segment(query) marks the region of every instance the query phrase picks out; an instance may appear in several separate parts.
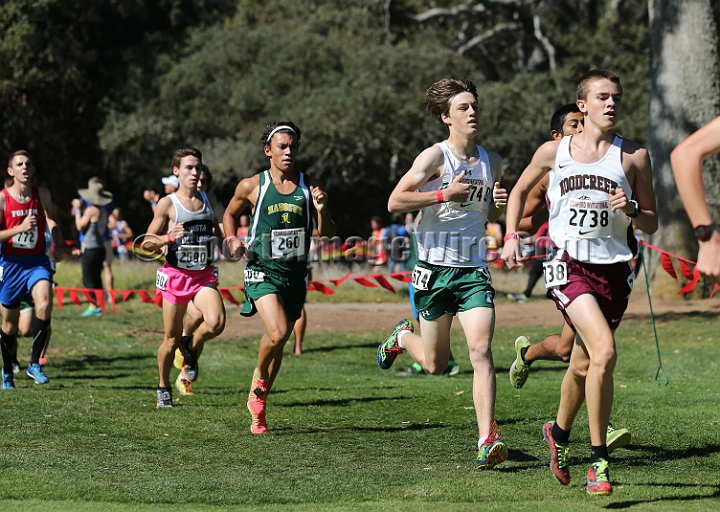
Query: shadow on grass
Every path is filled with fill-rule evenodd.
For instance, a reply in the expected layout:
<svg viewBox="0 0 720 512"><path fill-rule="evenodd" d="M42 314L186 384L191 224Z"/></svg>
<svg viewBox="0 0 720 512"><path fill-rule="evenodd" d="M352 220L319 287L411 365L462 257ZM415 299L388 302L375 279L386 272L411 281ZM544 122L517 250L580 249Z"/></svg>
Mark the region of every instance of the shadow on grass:
<svg viewBox="0 0 720 512"><path fill-rule="evenodd" d="M339 399L317 400L296 402L292 402L283 404L273 404L277 407L306 407L311 406L320 407L327 406L344 407L356 403L369 403L379 401L386 401L390 400L394 401L403 400L410 400L412 397L394 397L390 398L386 397L364 397L360 398L349 398Z"/></svg>
<svg viewBox="0 0 720 512"><path fill-rule="evenodd" d="M304 428L300 429L291 427L287 427L271 428L273 434L290 434L294 435L301 434L313 434L335 432L356 432L379 433L393 433L411 431L419 431L432 430L442 428L448 428L448 424L432 423L416 423L395 427L372 427L350 426L344 426L336 428L327 428L323 427L315 428Z"/></svg>
<svg viewBox="0 0 720 512"><path fill-rule="evenodd" d="M111 374L107 372L100 373L102 374L80 375L75 374L71 375L65 375L61 374L57 376L53 376L52 378L58 380L72 381L95 380L112 380L126 378L129 376L128 373L121 373ZM79 369L72 371L81 371Z"/></svg>
<svg viewBox="0 0 720 512"><path fill-rule="evenodd" d="M94 355L86 355L73 359L69 359L59 364L53 364L53 366L67 372L81 371L93 366L100 365L105 367L123 362L127 362L136 363L150 359L155 360L157 355L151 354L133 354L124 356L110 357L102 357ZM137 366L133 365L119 368L116 367L112 369L120 369L137 370Z"/></svg>
<svg viewBox="0 0 720 512"><path fill-rule="evenodd" d="M654 315L656 322L662 322L671 323L675 321L692 319L701 320L717 320L718 316L716 310L712 310L708 311L699 311L677 312L667 312ZM650 317L649 313L647 314L628 314L623 317L626 319L637 321L638 320L649 321Z"/></svg>
<svg viewBox="0 0 720 512"><path fill-rule="evenodd" d="M322 352L322 353L335 351L340 350L348 350L355 349L372 348L377 349L381 340L377 341L379 342L374 342L361 344L339 345L326 346L313 348L303 348L303 355L309 353Z"/></svg>
<svg viewBox="0 0 720 512"><path fill-rule="evenodd" d="M646 466L655 462L695 458L704 458L716 453L720 453L720 445L709 445L701 447L691 447L680 449L668 449L656 446L641 445L631 443L626 448L628 450L623 452L623 456L629 453L628 457L617 458L617 460L628 466ZM641 451L646 453L638 453Z"/></svg>
<svg viewBox="0 0 720 512"><path fill-rule="evenodd" d="M676 484L647 484L648 487L660 487L681 488L685 487L700 488L708 487L716 489L711 495L696 494L685 496L674 496L660 497L644 500L636 500L620 501L608 504L603 508L608 509L625 509L647 503L670 502L676 501L680 502L712 499L716 499L720 497L720 487L707 485L683 484L678 483ZM716 506L708 506L708 510L712 510Z"/></svg>

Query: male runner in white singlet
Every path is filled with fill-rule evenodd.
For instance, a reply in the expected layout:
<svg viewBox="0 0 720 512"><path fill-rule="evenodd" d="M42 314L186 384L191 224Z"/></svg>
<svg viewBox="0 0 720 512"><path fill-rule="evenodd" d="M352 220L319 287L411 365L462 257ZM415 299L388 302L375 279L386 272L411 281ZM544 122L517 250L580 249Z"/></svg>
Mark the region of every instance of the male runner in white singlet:
<svg viewBox="0 0 720 512"><path fill-rule="evenodd" d="M494 421L496 384L491 345L495 322L494 291L487 265L487 248L485 240L485 225L487 221L495 221L502 214L507 198L507 191L499 187L502 170L502 159L498 154L488 151L476 144L478 100L476 86L468 80L444 79L432 85L426 93L427 110L448 128L448 139L428 148L417 157L409 171L402 177L389 198L388 209L394 213L404 213L422 209L422 216L416 231L418 258L412 276L415 303L419 314L422 336L413 333L411 320L401 320L378 348L377 359L381 369L389 369L395 358L405 350L429 373L440 374L447 368L450 350L450 330L453 318L456 314L465 333L474 372L473 397L479 433L477 469L489 469L507 460L508 450Z"/></svg>
<svg viewBox="0 0 720 512"><path fill-rule="evenodd" d="M577 89L577 103L584 116L584 132L543 144L537 151L512 192L508 203L506 244L502 256L510 269L519 266L520 255L517 228L528 192L549 172L548 194L550 237L559 251L554 259L546 263L546 282L558 307L576 332L575 346L561 389L561 400L556 421L544 424L543 434L551 449L551 467L557 480L565 486L570 482L567 446L570 430L583 401L587 404L591 442L590 466L587 478L587 492L592 495L606 495L612 492L608 469L606 438L613 399L613 372L617 358L614 335L624 313L632 287L634 274L630 261L638 250L631 223L648 234L657 231L656 201L653 188L651 163L646 149L616 134L614 128L621 104L622 92L619 78L608 70L592 70L580 79Z"/></svg>

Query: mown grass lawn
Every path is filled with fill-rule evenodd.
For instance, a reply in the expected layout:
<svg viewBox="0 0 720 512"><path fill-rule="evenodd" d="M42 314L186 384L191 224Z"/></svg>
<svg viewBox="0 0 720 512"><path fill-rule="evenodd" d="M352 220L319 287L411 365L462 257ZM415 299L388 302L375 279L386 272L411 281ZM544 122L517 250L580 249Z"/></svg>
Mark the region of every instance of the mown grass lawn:
<svg viewBox="0 0 720 512"><path fill-rule="evenodd" d="M498 376L497 419L510 450L510 460L493 471L474 471L477 432L471 396L471 373L461 331L453 331L453 347L463 370L459 376L398 378L393 374L410 364L404 355L385 373L374 362L380 332L307 334L303 356L286 355L282 371L268 402L269 435L251 436L245 403L259 339L221 339L208 345L201 360L201 373L194 396L178 398L174 410L155 410L154 388L157 382L156 350L160 337L160 309L131 300L113 316L77 319L78 308L67 308L54 316L47 385L37 386L20 375L15 391L0 393L0 509L29 511L82 510L174 510L342 511L581 510L614 509L669 511L720 510L720 402L717 359L720 322L714 314L661 318L658 327L669 386L658 386L654 381L657 360L651 326L645 322L625 322L617 332L620 355L615 382L614 424L631 429L633 443L616 453L610 470L615 492L611 497L586 497L583 486L589 449L586 415L582 412L572 434L571 467L573 482L565 488L556 483L548 467L548 451L539 432L543 423L555 416L564 364L536 363L526 386L519 392L510 387L506 372L514 357L512 342L518 334L529 334L534 342L552 331L544 327L518 332L499 328L493 345ZM29 339L20 339L23 363L29 353Z"/></svg>

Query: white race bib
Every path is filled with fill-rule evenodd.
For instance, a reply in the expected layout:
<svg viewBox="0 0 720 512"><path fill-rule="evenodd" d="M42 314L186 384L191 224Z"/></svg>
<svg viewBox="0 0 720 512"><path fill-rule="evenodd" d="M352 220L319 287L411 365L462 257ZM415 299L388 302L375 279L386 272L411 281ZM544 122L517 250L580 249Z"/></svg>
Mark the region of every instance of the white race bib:
<svg viewBox="0 0 720 512"><path fill-rule="evenodd" d="M166 291L166 286L168 279L168 275L158 270L156 274L156 288L162 291Z"/></svg>
<svg viewBox="0 0 720 512"><path fill-rule="evenodd" d="M35 248L38 238L38 232L36 227L31 230L19 233L12 237L12 247L16 248L27 249L31 249Z"/></svg>
<svg viewBox="0 0 720 512"><path fill-rule="evenodd" d="M294 228L296 229L272 230L271 234L272 254L271 252L272 259L287 259L305 256L305 228Z"/></svg>
<svg viewBox="0 0 720 512"><path fill-rule="evenodd" d="M609 200L598 200L600 201L570 199L568 202L568 210L569 216L566 231L568 235L574 238L587 239L608 238L612 236L612 213Z"/></svg>
<svg viewBox="0 0 720 512"><path fill-rule="evenodd" d="M206 245L180 245L176 251L177 257L178 267L190 270L201 269L206 267L208 263L208 253Z"/></svg>
<svg viewBox="0 0 720 512"><path fill-rule="evenodd" d="M244 282L247 283L255 282L256 283L264 282L265 275L263 272L249 269L246 268L244 271Z"/></svg>
<svg viewBox="0 0 720 512"><path fill-rule="evenodd" d="M492 183L482 179L476 179L464 177L462 183L471 184L468 196L465 202L451 202L450 204L453 209L468 211L479 211L485 208L488 197L491 197L492 189Z"/></svg>
<svg viewBox="0 0 720 512"><path fill-rule="evenodd" d="M545 279L545 283L546 288L550 288L566 284L568 279L567 272L567 266L566 262L558 260L551 260L553 261L544 262L543 267Z"/></svg>
<svg viewBox="0 0 720 512"><path fill-rule="evenodd" d="M418 266L415 266L412 272L412 284L414 289L421 290L428 290L428 285L430 278L432 274L432 271Z"/></svg>

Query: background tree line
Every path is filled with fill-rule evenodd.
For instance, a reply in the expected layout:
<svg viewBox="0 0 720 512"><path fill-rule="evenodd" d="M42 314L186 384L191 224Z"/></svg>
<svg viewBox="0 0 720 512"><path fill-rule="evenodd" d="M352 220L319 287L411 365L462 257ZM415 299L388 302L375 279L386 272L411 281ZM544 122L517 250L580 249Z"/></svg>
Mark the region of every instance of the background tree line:
<svg viewBox="0 0 720 512"><path fill-rule="evenodd" d="M424 111L424 92L433 81L446 76L468 77L477 83L480 99L480 143L504 156L506 185L511 187L537 147L549 137L549 119L555 108L575 100L574 81L588 69L599 67L613 70L623 78L625 115L617 131L644 144L648 142L649 97L651 40L662 40L683 24L679 15L688 3L699 7L699 16L716 32L719 6L706 0L586 0L160 0L153 2L119 2L112 0L8 0L0 6L0 57L5 64L0 72L0 145L5 154L21 146L33 151L41 179L64 207L92 174L104 177L130 222L140 232L150 220L150 211L141 196L143 188L159 188L159 178L170 173L169 159L176 148L187 143L199 147L216 178L216 195L226 203L238 180L266 168L259 138L265 123L290 118L303 129L301 167L322 179L328 188L341 235L366 234L369 216L385 212L389 192L420 150L445 136L444 128ZM651 37L650 15L669 8L662 22ZM674 132L675 143L704 116ZM717 73L717 39L714 66Z"/></svg>

